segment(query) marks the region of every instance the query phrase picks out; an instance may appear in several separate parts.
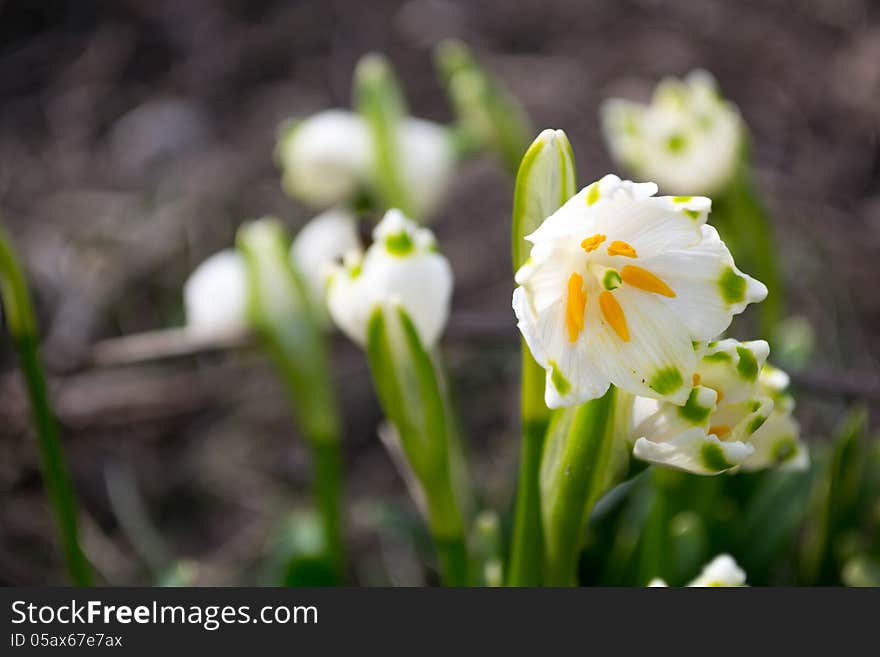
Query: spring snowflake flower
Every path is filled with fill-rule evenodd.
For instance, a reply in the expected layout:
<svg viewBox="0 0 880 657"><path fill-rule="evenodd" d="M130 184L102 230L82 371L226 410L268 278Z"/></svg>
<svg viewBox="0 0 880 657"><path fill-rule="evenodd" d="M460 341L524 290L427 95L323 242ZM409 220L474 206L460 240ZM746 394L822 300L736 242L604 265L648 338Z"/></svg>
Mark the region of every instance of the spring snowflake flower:
<svg viewBox="0 0 880 657"><path fill-rule="evenodd" d="M687 587L741 587L746 585L746 574L730 555L723 554L718 556L705 566L699 576L689 583ZM663 580L658 578L649 583L649 587L666 587L667 585Z"/></svg>
<svg viewBox="0 0 880 657"><path fill-rule="evenodd" d="M424 345L429 348L436 343L447 323L453 282L452 272L448 261L438 251L432 231L420 227L397 210L389 210L374 231L372 244L363 255L356 251L349 251L342 265L334 268L330 277L328 296L328 306L331 317L343 332L361 346L366 345L369 316L377 306L388 303L399 304L407 313L413 322Z"/></svg>
<svg viewBox="0 0 880 657"><path fill-rule="evenodd" d="M636 458L698 474L711 475L739 466L745 469L755 469L784 464L789 467L804 467L807 461L806 450L799 441L797 425L790 415L794 404L781 394L788 381L783 372L764 365L770 349L765 341L740 342L729 339L708 343L693 378L695 384L683 406L642 398L635 400L633 437L637 438L633 450Z"/></svg>
<svg viewBox="0 0 880 657"><path fill-rule="evenodd" d="M741 156L744 128L738 109L720 97L715 80L708 72L698 70L690 73L682 80L670 78L664 80L657 86L650 106L619 99L605 101L601 109L602 126L606 141L615 159L640 177L656 181L662 190L674 194L694 193L711 195L723 189L732 179Z"/></svg>
<svg viewBox="0 0 880 657"><path fill-rule="evenodd" d="M535 359L547 371L545 401L552 408L576 404L602 396L611 384L633 394L684 404L689 398L698 358L693 342L709 340L726 329L734 315L767 296L766 286L739 271L715 229L705 223L712 201L703 197L655 197L657 186L653 183L633 183L609 174L576 194L526 239L533 243L530 257L517 273L513 304L519 326Z"/></svg>
<svg viewBox="0 0 880 657"><path fill-rule="evenodd" d="M295 124L282 135L277 153L283 170L283 185L290 195L318 208L353 202L360 191L373 191L376 166L373 139L366 121L357 113L339 109L321 112ZM443 125L406 116L400 123L396 137L399 150L397 164L401 182L415 211L420 216L429 215L444 197L453 174L456 158L450 131Z"/></svg>
<svg viewBox="0 0 880 657"><path fill-rule="evenodd" d="M327 310L326 298L328 279L334 265L349 251L359 249L361 245L355 216L347 210L340 208L333 208L316 216L301 229L294 239L291 246L291 259L306 284L308 294L316 315L323 325L329 325L330 319Z"/></svg>
<svg viewBox="0 0 880 657"><path fill-rule="evenodd" d="M189 330L203 334L221 334L241 331L247 324L246 314L247 290L245 266L243 260L237 251L229 249L213 255L200 264L187 280L183 291L186 320Z"/></svg>
<svg viewBox="0 0 880 657"><path fill-rule="evenodd" d="M348 201L353 198L370 170L372 155L372 144L368 128L360 115L339 108L320 112L294 125L285 132L279 144L278 156L283 167L283 185L290 195L314 206L325 207Z"/></svg>

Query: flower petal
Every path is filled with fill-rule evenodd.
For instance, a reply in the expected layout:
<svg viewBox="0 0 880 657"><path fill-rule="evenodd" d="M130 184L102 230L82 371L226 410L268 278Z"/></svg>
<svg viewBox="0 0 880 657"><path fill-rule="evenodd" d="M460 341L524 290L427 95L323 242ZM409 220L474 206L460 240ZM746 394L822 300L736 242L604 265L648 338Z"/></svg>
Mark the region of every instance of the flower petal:
<svg viewBox="0 0 880 657"><path fill-rule="evenodd" d="M640 266L662 279L677 295L668 302L691 332L695 340L709 340L726 330L735 314L742 312L748 304L762 301L768 295L766 286L737 269L728 249L712 226L704 225L700 227L701 240L688 248L670 250L647 257L640 262Z"/></svg>
<svg viewBox="0 0 880 657"><path fill-rule="evenodd" d="M665 442L654 442L644 438L638 438L632 451L635 457L649 462L701 475L714 475L741 464L754 450L751 446L741 442L723 442L713 435L706 435L705 431L699 428L693 428Z"/></svg>

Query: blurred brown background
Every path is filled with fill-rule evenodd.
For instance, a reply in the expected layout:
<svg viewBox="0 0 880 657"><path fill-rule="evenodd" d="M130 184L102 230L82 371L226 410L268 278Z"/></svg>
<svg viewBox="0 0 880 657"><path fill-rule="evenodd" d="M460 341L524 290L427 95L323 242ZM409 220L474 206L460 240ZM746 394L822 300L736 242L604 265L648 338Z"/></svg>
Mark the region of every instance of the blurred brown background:
<svg viewBox="0 0 880 657"><path fill-rule="evenodd" d="M537 127L563 127L574 145L582 185L613 169L598 132L597 103L611 94L645 99L658 78L703 66L717 76L725 94L739 105L753 133L754 158L761 190L775 220L788 290L788 312L806 316L817 333L817 351L798 377L798 413L808 440L821 442L852 398L872 398L876 423L880 339L880 4L866 0L617 2L535 1L288 2L268 0L0 1L0 211L27 265L38 303L53 390L83 511L86 548L102 578L111 584L151 582L109 499L106 478L137 488L168 555L199 561L196 583L229 584L260 582L260 565L286 512L305 503L309 473L304 446L295 434L282 391L258 352L246 350L107 369L86 366L91 347L97 340L180 324L180 288L188 273L207 255L232 244L236 226L246 218L275 213L294 231L314 213L283 196L272 157L276 127L284 118L349 103L352 68L370 49L387 53L403 81L413 114L444 122L453 118L431 63L430 50L442 37L460 37L523 100ZM518 444L518 350L510 302L509 219L512 183L496 163L486 157L465 164L434 227L457 275L454 314L445 348L485 500L503 510L509 504ZM408 539L379 530L386 507L413 515L401 481L374 435L379 416L362 354L338 336L333 343L347 430L346 443L352 542L360 583L418 583L420 576ZM0 333L0 584L47 584L63 582L23 395L8 339Z"/></svg>

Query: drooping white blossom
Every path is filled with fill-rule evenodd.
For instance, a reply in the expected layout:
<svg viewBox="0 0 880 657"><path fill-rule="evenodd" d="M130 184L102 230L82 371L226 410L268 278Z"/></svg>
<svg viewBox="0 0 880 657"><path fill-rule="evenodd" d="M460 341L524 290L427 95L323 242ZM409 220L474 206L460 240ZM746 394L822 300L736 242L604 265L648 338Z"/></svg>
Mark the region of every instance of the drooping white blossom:
<svg viewBox="0 0 880 657"><path fill-rule="evenodd" d="M331 109L320 112L297 123L287 130L279 143L278 156L283 169L283 185L290 195L314 206L325 207L350 201L355 195L369 174L372 160L372 141L367 126L360 116L352 112L339 109Z"/></svg>
<svg viewBox="0 0 880 657"><path fill-rule="evenodd" d="M382 304L397 304L405 310L415 326L424 345L429 348L437 342L448 320L453 279L448 260L437 251L435 238L430 230L420 227L397 210L389 210L373 232L373 242L363 255L356 251L349 251L342 265L334 268L330 277L328 296L328 306L331 317L343 332L362 347L366 344L368 321L374 309Z"/></svg>
<svg viewBox="0 0 880 657"><path fill-rule="evenodd" d="M770 349L765 341L740 342L728 339L709 343L705 348L693 378L695 384L685 404L681 406L652 399L637 398L635 402L632 435L635 440L633 454L638 458L657 464L699 474L711 475L735 468L756 469L777 465L802 468L807 462L806 449L799 440L797 424L790 415L794 404L771 386L779 384L785 374L765 364Z"/></svg>
<svg viewBox="0 0 880 657"><path fill-rule="evenodd" d="M651 104L646 105L621 99L610 99L601 106L601 121L605 138L613 157L637 176L656 181L663 191L672 194L693 194L712 195L720 191L732 180L742 154L744 128L738 109L719 95L715 79L707 71L698 70L690 73L684 79L666 78L657 85Z"/></svg>
<svg viewBox="0 0 880 657"><path fill-rule="evenodd" d="M527 238L533 244L529 258L517 273L513 304L520 328L535 359L547 371L545 401L552 408L581 403L601 396L611 384L633 394L684 404L688 400L698 359L694 343L711 339L726 329L734 315L766 296L766 286L739 271L715 229L705 224L712 202L704 197L656 197L657 187L654 183L633 183L609 174L576 194Z"/></svg>
<svg viewBox="0 0 880 657"><path fill-rule="evenodd" d="M199 265L186 281L183 292L185 312L187 325L190 330L202 334L221 334L238 331L244 328L247 322L246 314L247 294L246 274L243 260L237 251L229 249L214 254Z"/></svg>
<svg viewBox="0 0 880 657"><path fill-rule="evenodd" d="M318 208L353 202L359 191L374 193L378 162L372 134L365 119L357 113L334 108L318 113L294 125L285 132L279 144L278 157L283 170L283 184L290 195ZM404 192L419 216L430 215L445 195L454 170L455 152L449 129L437 123L405 116L392 137L396 141L398 149L396 166Z"/></svg>
<svg viewBox="0 0 880 657"><path fill-rule="evenodd" d="M296 268L305 282L312 306L319 321L326 326L329 322L326 298L328 280L333 267L347 252L360 249L360 240L355 216L348 210L341 208L332 208L311 219L299 232L294 239L291 246L291 257Z"/></svg>

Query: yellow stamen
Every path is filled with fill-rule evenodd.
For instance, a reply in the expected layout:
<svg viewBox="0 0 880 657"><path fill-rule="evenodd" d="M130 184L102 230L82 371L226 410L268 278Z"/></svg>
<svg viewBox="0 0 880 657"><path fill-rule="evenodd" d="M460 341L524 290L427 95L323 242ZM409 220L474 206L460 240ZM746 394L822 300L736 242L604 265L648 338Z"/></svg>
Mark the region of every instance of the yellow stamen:
<svg viewBox="0 0 880 657"><path fill-rule="evenodd" d="M603 291L599 296L598 300L601 311L605 319L611 326L621 340L627 343L630 338L624 312L616 299L610 291Z"/></svg>
<svg viewBox="0 0 880 657"><path fill-rule="evenodd" d="M640 267L630 265L626 265L621 269L620 273L622 281L639 289L671 298L676 296L675 292L661 279L652 273Z"/></svg>
<svg viewBox="0 0 880 657"><path fill-rule="evenodd" d="M586 302L586 295L582 289L583 283L583 279L581 275L577 273L572 273L568 282L568 290L565 315L566 325L570 342L575 342L583 328L584 324L584 317Z"/></svg>
<svg viewBox="0 0 880 657"><path fill-rule="evenodd" d="M589 253L596 249L602 243L606 240L606 236L601 234L594 235L585 239L581 242L581 246L585 252Z"/></svg>
<svg viewBox="0 0 880 657"><path fill-rule="evenodd" d="M620 241L612 241L607 250L608 255L614 256L615 255L619 255L631 258L636 258L637 254L634 248L626 242Z"/></svg>
<svg viewBox="0 0 880 657"><path fill-rule="evenodd" d="M714 425L709 427L708 432L710 434L714 434L716 437L721 438L726 435L730 433L731 430L729 426L725 425Z"/></svg>
<svg viewBox="0 0 880 657"><path fill-rule="evenodd" d="M700 375L698 373L694 373L692 378L693 386L697 386L700 385L701 379Z"/></svg>

